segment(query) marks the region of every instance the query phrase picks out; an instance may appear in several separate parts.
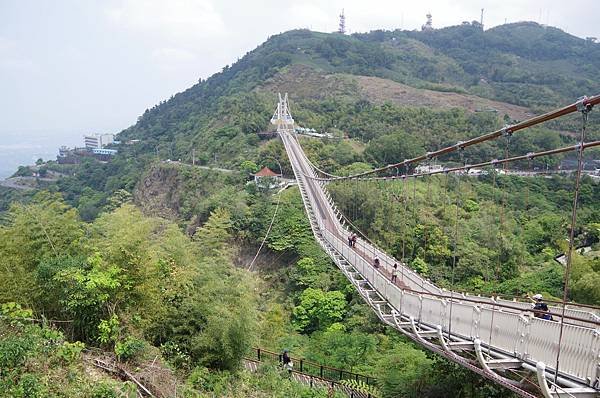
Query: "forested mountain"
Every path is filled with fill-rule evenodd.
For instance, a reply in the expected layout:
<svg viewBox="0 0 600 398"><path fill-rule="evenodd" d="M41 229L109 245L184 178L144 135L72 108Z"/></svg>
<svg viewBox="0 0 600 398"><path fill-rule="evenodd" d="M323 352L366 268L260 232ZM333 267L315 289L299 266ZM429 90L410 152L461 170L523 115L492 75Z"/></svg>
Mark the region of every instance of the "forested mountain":
<svg viewBox="0 0 600 398"><path fill-rule="evenodd" d="M96 377L81 360L93 359L97 349L140 373L157 363L168 377L152 385L166 397L178 388L189 396L280 396L325 397L326 391L304 389L281 378L273 369L265 368L260 379L239 370L241 358L255 345L275 350L290 349L296 356L376 376L380 395L387 397L507 397L508 392L434 355L423 352L377 320L315 242L295 187L278 195L248 182L261 165L292 175L281 141L258 136L268 130L278 91L289 92L293 116L300 125L331 133L336 139L301 141L311 160L329 172L348 173L391 163L481 134L548 109L572 103L580 96L600 93L600 45L536 23L508 24L484 31L475 23L429 31L377 31L349 36L298 30L277 34L224 70L144 112L134 125L120 133L119 154L108 164L89 160L75 166L50 163L43 166L66 174L46 192L2 195L0 234L0 364L0 390L11 396L116 396L132 386L103 379L96 385L75 380ZM331 184L329 188L343 211L384 248L442 286L479 293L523 296L537 291L556 298L563 293L563 268L552 258L565 249L573 187L569 177L521 178L493 173L458 184L457 178L432 178L409 186L400 184ZM593 247L589 254L576 256L570 299L597 305L600 301L600 261L597 257L600 234L600 184L584 177L581 189L581 210L576 232L577 244ZM521 134L441 159L445 163L474 162L572 144L581 121L574 117L528 130ZM560 157L516 164L523 168L555 168ZM455 272L451 275L455 217L461 218ZM590 116L588 138L600 138L600 120L595 109ZM268 229L265 249L251 271L250 263ZM585 156L598 158L598 152L588 150ZM56 386L66 379L64 391Z"/></svg>
<svg viewBox="0 0 600 398"><path fill-rule="evenodd" d="M193 153L197 163L236 168L246 160L262 162L264 148L257 133L271 129L268 116L273 112L277 91L289 91L295 119L300 125L354 138L359 145L367 145L364 160L379 164L403 160L408 154L438 148L528 117L541 111L571 103L582 95L591 95L600 89L600 78L594 72L600 52L600 45L536 23L508 24L484 31L476 22L432 31L377 31L349 36L298 30L276 35L222 71L144 112L135 125L119 133L120 140L140 139L135 146L122 145L117 159L109 165L79 168L75 179L66 179L60 184L68 199L90 218L104 205L109 194L119 189L133 190L145 169L156 159L180 159L191 163ZM566 119L533 129L530 135L515 137L512 143L515 152L549 149L562 142L570 141L579 123L573 119ZM502 155L501 144L490 144L468 158L475 161ZM382 143L407 136L412 145L405 149L389 147L381 152ZM598 137L598 125L591 123L588 138ZM343 166L343 162L329 158L332 168ZM339 157L347 149L332 154Z"/></svg>
<svg viewBox="0 0 600 398"><path fill-rule="evenodd" d="M349 36L318 33L305 30L291 31L273 37L230 67L225 67L221 72L145 112L136 125L122 133L123 137L153 139L164 142L200 139L212 141L222 137L244 141L237 135L252 133L267 127L267 120L260 115L272 109L273 97L259 95L260 91L256 89L291 65L305 64L316 72L380 77L415 87L472 94L528 107L536 111L572 101L582 95L589 94L600 87L596 66L600 60L600 45L588 40L577 38L557 29L532 23L509 24L483 31L477 23L429 31L377 31ZM173 148L175 156L187 155L188 150L183 143ZM328 129L338 123L332 120L318 127ZM356 99L357 95L349 88L347 98ZM292 102L302 100L295 93L291 93ZM333 97L339 97L339 88L329 94ZM236 118L242 112L244 118ZM212 134L206 137L208 129Z"/></svg>

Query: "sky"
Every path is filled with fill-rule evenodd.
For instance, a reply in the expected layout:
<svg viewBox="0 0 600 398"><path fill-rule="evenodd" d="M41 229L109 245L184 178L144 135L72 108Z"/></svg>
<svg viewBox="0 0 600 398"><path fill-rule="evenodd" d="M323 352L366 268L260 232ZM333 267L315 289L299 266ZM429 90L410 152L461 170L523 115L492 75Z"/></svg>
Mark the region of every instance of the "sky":
<svg viewBox="0 0 600 398"><path fill-rule="evenodd" d="M133 124L146 109L222 69L275 34L295 28L329 32L337 29L338 16L343 8L349 33L381 29L418 29L425 21L425 13L432 12L434 27L448 26L479 19L483 7L485 28L509 22L530 20L558 27L579 37L600 37L600 1L562 0L455 0L451 1L353 0L260 1L206 0L0 0L0 137L7 132L32 131L66 133L117 132Z"/></svg>

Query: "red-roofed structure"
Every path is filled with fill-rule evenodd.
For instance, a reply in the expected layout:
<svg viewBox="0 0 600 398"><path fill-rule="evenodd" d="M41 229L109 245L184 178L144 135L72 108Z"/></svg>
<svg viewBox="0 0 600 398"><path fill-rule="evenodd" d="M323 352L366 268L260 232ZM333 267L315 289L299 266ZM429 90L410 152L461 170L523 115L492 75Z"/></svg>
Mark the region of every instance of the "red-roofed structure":
<svg viewBox="0 0 600 398"><path fill-rule="evenodd" d="M254 174L254 180L257 186L264 188L270 189L274 188L278 186L280 182L278 178L282 175L277 174L267 167L265 167L258 172Z"/></svg>
<svg viewBox="0 0 600 398"><path fill-rule="evenodd" d="M279 174L277 174L267 167L265 167L262 169L253 176L258 177L277 177L281 175Z"/></svg>

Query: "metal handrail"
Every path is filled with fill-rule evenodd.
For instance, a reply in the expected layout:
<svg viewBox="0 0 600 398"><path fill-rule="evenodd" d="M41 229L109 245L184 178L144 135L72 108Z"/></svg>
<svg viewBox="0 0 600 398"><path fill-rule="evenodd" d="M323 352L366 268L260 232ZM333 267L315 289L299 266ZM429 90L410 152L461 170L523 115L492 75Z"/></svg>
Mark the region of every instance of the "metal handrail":
<svg viewBox="0 0 600 398"><path fill-rule="evenodd" d="M376 383L377 379L373 377L350 371L322 364L302 358L294 357L290 357L294 362L298 364L298 371L302 373L310 374L305 371L308 365L318 369L319 373L318 377L328 380L333 380L325 377L325 371L329 371L338 376L337 380L352 379L357 380L363 380L366 384L373 385ZM282 354L256 347L253 347L253 351L255 352L257 360L261 361L264 354L277 359L278 362L281 362ZM351 376L349 377L344 377L344 375Z"/></svg>

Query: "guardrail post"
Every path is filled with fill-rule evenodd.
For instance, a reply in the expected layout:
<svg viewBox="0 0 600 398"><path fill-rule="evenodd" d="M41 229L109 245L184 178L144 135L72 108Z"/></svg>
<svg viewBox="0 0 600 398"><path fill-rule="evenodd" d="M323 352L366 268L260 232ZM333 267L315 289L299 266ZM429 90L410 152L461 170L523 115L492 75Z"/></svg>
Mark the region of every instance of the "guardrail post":
<svg viewBox="0 0 600 398"><path fill-rule="evenodd" d="M258 361L261 361L261 349L259 348L257 348L257 357Z"/></svg>
<svg viewBox="0 0 600 398"><path fill-rule="evenodd" d="M313 376L310 376L310 386L312 389L313 385Z"/></svg>
<svg viewBox="0 0 600 398"><path fill-rule="evenodd" d="M303 370L303 359L300 359L300 372L304 371Z"/></svg>
<svg viewBox="0 0 600 398"><path fill-rule="evenodd" d="M323 378L323 365L320 365L320 377Z"/></svg>

